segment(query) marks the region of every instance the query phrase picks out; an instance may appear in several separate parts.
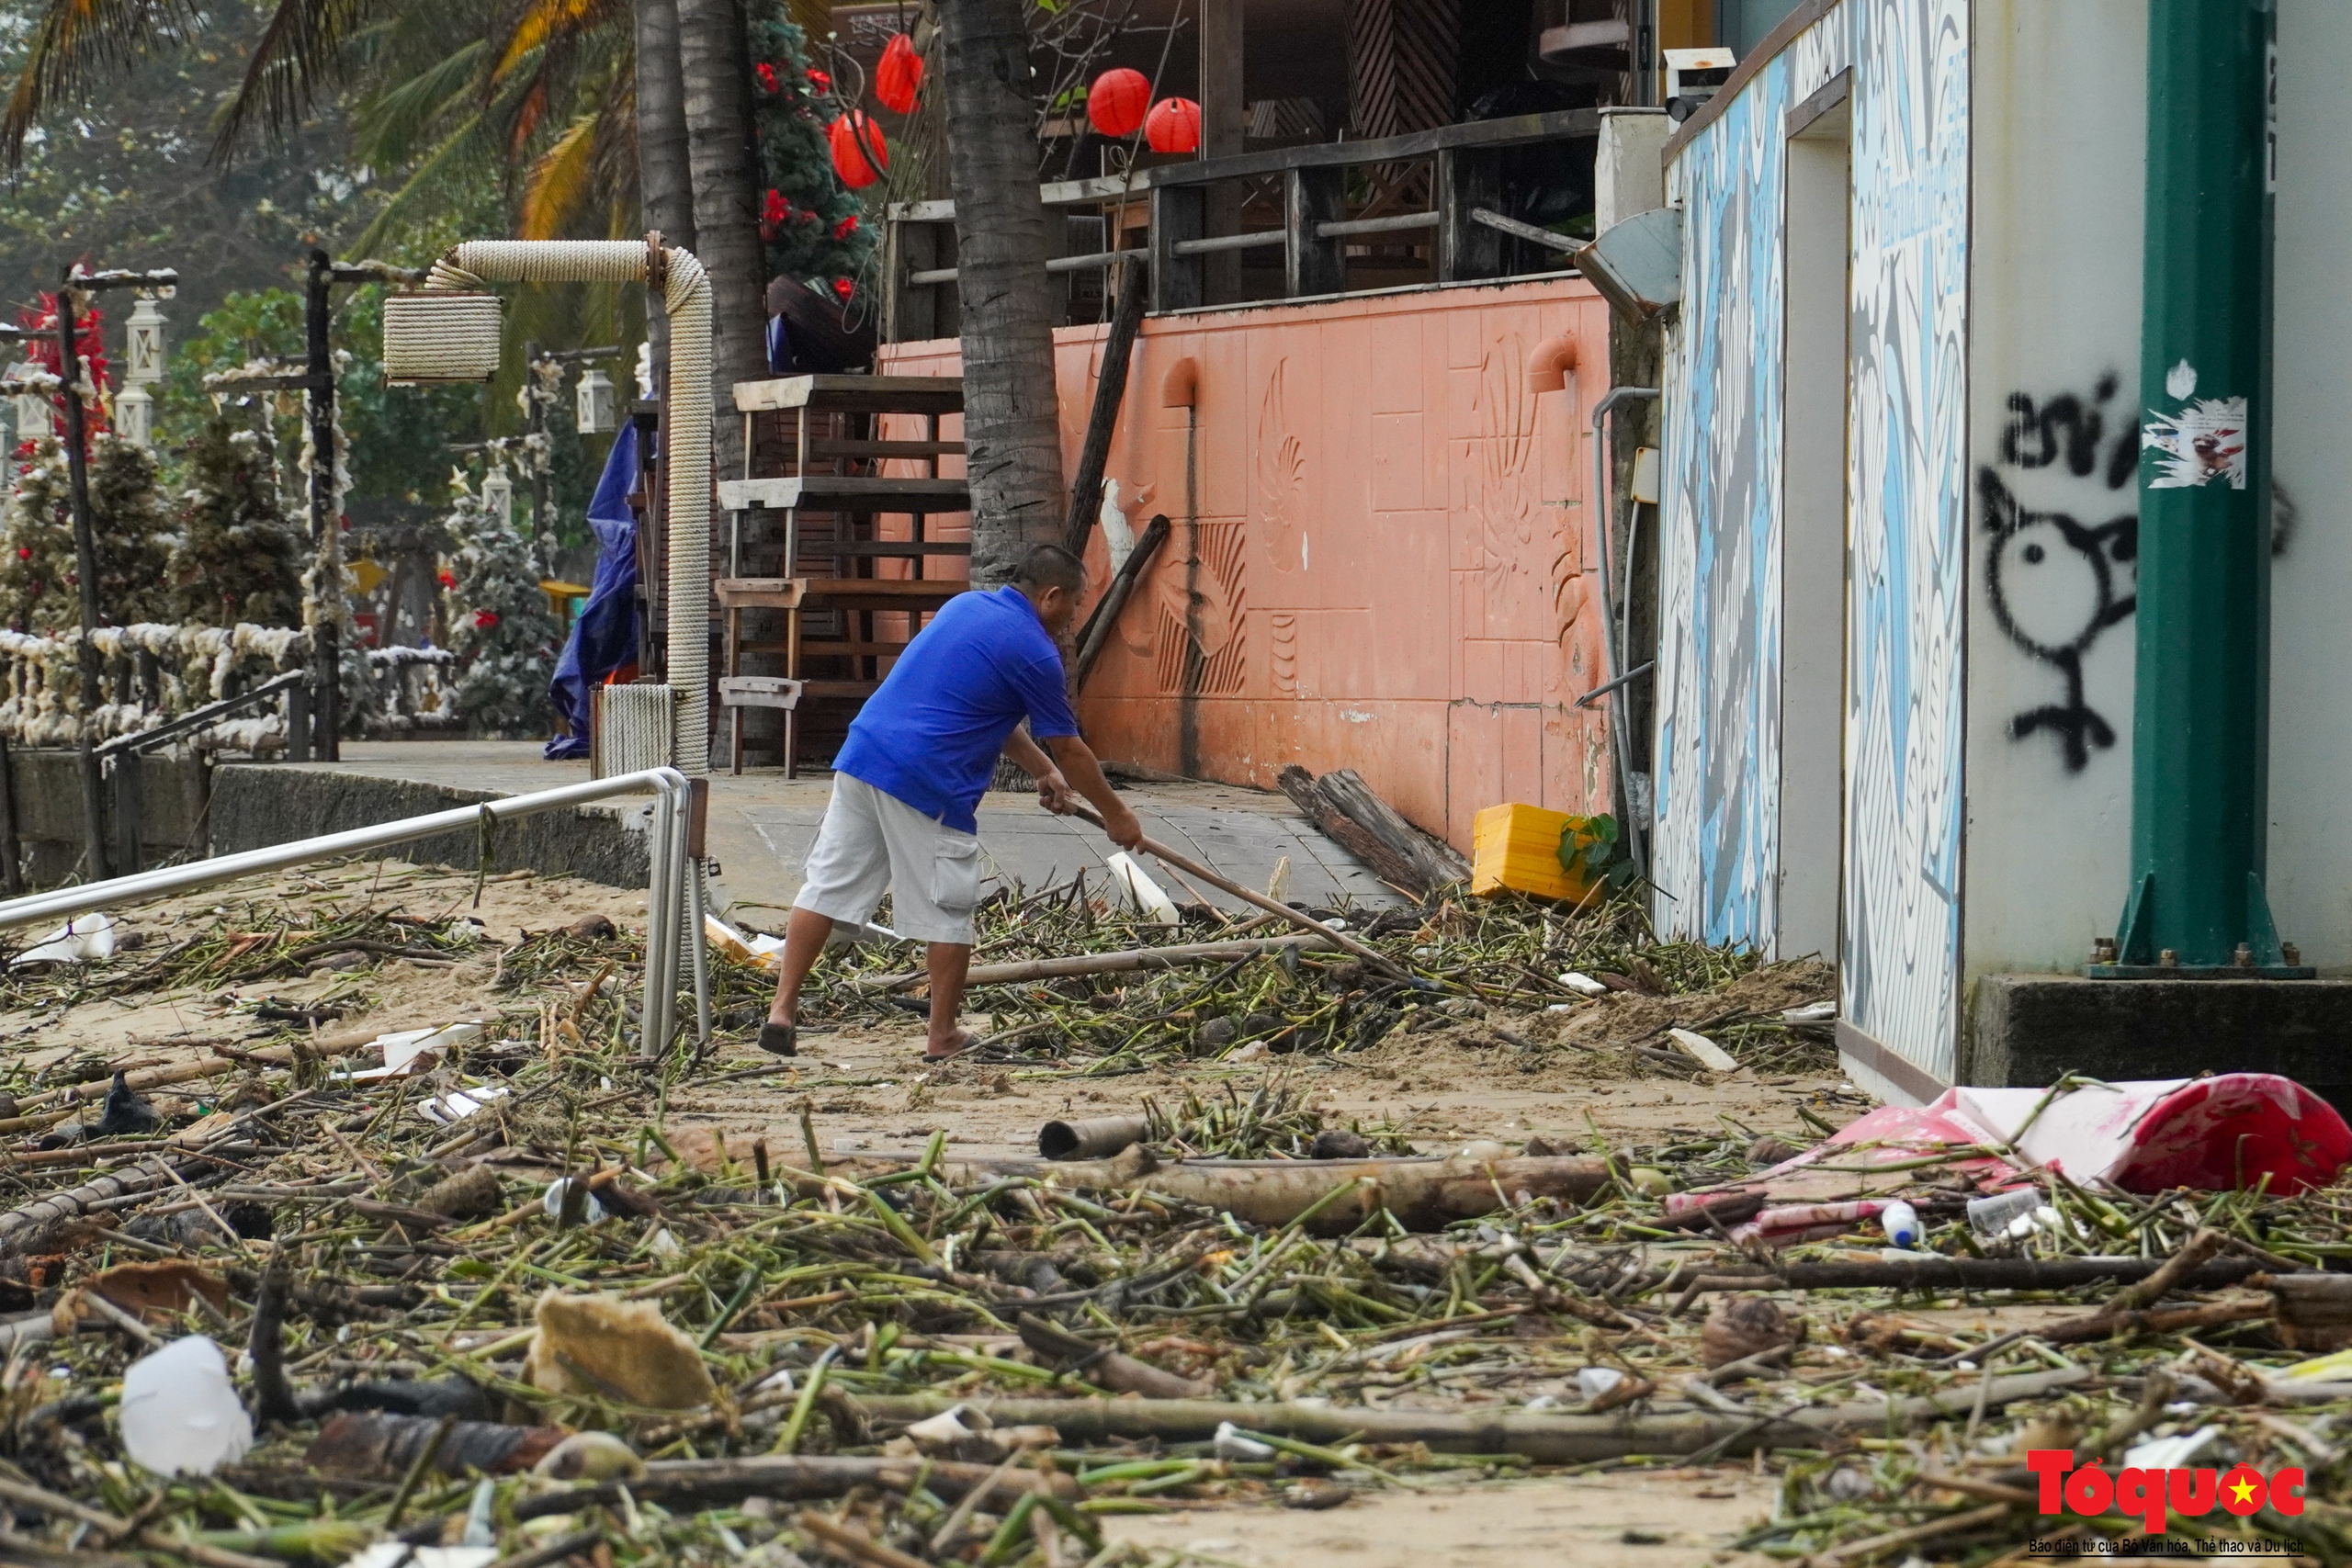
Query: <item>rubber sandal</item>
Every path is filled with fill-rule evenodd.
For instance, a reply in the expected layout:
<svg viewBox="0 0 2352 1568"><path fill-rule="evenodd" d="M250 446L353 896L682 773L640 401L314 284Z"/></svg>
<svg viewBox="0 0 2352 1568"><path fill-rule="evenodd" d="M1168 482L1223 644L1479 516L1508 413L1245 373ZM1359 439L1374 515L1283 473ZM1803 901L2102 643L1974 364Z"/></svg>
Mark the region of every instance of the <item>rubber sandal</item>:
<svg viewBox="0 0 2352 1568"><path fill-rule="evenodd" d="M763 1021L757 1042L762 1049L782 1056L793 1056L797 1055L796 1025L779 1024L773 1021Z"/></svg>

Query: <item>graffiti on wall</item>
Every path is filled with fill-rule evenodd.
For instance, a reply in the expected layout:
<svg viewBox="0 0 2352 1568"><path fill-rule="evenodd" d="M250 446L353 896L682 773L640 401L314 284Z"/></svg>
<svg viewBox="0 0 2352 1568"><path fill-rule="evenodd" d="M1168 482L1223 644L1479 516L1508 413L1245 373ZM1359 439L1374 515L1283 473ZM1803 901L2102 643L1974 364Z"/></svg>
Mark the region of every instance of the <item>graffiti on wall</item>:
<svg viewBox="0 0 2352 1568"><path fill-rule="evenodd" d="M1996 463L1980 466L1976 484L1981 525L1992 547L1984 552L1986 598L1997 625L2018 649L2055 673L2062 686L2057 699L2011 715L2007 733L2016 741L2044 734L2057 740L2066 771L2078 773L2089 764L2093 750L2113 748L2117 734L2110 721L2086 700L2082 660L2109 629L2132 615L2138 519L2130 507L2102 522L2085 523L2072 512L2027 504L2018 490L2047 493L2050 479L2090 481L2092 497L2128 491L2137 472L2141 438L2128 404L2114 409L2120 378L2112 371L2099 378L2086 396L2070 391L2042 400L2025 390L2011 393Z"/></svg>

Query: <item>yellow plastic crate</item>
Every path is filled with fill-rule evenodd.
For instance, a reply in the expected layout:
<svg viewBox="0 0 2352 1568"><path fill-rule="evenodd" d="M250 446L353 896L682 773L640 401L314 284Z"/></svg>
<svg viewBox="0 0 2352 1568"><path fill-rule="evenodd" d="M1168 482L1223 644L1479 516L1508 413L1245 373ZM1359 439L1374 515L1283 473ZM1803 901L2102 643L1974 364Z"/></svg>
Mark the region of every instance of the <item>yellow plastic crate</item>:
<svg viewBox="0 0 2352 1568"><path fill-rule="evenodd" d="M1503 804L1483 809L1474 818L1474 854L1470 892L1475 896L1489 896L1505 889L1547 899L1582 900L1591 889L1588 878L1571 874L1562 864L1557 852L1572 819L1569 814L1524 804Z"/></svg>

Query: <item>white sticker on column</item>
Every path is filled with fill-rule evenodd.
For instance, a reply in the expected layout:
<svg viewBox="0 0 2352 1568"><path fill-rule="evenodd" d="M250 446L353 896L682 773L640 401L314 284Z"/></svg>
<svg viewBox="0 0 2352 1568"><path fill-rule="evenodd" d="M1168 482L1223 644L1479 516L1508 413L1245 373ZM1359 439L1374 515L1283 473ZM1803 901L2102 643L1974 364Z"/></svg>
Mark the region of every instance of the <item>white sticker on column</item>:
<svg viewBox="0 0 2352 1568"><path fill-rule="evenodd" d="M2162 454L2159 473L2148 482L2151 489L2192 488L2224 479L2232 489L2243 490L2246 487L2247 404L2244 397L2199 400L2174 414L2151 412L2143 430L2143 449L2154 448Z"/></svg>

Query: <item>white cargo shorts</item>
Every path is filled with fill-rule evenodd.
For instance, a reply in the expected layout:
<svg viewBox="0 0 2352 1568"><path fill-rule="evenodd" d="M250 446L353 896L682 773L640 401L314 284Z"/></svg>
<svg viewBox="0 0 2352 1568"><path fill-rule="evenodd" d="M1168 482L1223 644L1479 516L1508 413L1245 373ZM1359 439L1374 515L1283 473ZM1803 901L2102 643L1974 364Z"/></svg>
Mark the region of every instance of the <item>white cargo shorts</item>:
<svg viewBox="0 0 2352 1568"><path fill-rule="evenodd" d="M927 942L971 943L974 940L973 913L980 888L979 841L977 835L953 829L858 778L836 773L825 817L806 865L795 906L855 927L868 921L887 890L893 897L892 927L902 938Z"/></svg>

